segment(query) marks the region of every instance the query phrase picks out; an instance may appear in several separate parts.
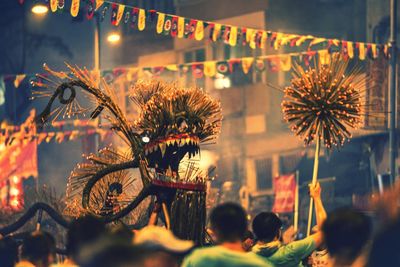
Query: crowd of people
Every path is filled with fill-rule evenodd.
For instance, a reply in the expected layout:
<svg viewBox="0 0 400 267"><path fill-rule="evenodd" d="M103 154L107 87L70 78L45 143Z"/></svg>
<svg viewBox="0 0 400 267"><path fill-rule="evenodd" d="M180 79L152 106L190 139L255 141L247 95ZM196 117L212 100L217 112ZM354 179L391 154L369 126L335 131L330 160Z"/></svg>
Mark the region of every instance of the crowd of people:
<svg viewBox="0 0 400 267"><path fill-rule="evenodd" d="M310 194L315 204L316 223L313 234L303 239L297 240L295 236L283 238L283 224L278 215L272 212L261 212L250 222L246 212L240 205L233 203L224 203L214 208L209 215L209 228L210 242L201 246L195 244L191 241L178 239L172 232L161 226L148 226L140 230L133 231L123 224L106 225L94 216L84 216L71 222L66 237L66 256L61 258L56 253L56 242L53 236L46 232L36 231L25 237L22 244L18 244L11 235L0 239L0 267L7 267L57 267L71 267L75 266L88 267L123 267L150 266L171 267L180 266L187 267L242 266L246 267L259 266L288 266L355 266L400 266L399 243L397 239L400 235L400 220L393 217L385 219L384 227L377 227L374 218L352 208L340 208L327 215L321 200L321 189L318 183L310 188ZM397 207L397 202L390 205Z"/></svg>

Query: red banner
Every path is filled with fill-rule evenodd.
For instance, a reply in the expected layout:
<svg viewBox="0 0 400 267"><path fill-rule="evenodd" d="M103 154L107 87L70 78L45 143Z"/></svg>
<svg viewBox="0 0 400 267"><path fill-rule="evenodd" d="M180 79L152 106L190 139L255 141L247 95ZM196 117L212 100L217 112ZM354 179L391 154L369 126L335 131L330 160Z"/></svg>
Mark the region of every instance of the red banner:
<svg viewBox="0 0 400 267"><path fill-rule="evenodd" d="M23 138L26 136L34 136L36 133L36 129L32 123L35 114L33 110L24 124L22 124L19 132L15 133L15 140L8 147L4 143L0 143L0 206L3 208L11 207L13 209L21 209L23 206L23 188L22 183L23 179L31 176L38 177L37 151L37 140L32 138Z"/></svg>
<svg viewBox="0 0 400 267"><path fill-rule="evenodd" d="M273 209L273 212L280 213L293 212L294 208L295 198L295 188L296 190L295 174L291 174L287 175L284 175L276 177L273 179L275 198Z"/></svg>

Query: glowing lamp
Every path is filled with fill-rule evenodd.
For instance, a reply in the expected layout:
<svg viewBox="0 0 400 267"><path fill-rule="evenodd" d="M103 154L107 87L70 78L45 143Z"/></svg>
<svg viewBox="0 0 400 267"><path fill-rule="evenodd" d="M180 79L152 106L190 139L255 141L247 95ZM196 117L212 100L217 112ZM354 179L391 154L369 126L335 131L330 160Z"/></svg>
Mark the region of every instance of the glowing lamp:
<svg viewBox="0 0 400 267"><path fill-rule="evenodd" d="M45 4L39 3L38 3L34 5L31 10L32 12L33 13L37 15L43 15L47 13L48 12L48 8Z"/></svg>

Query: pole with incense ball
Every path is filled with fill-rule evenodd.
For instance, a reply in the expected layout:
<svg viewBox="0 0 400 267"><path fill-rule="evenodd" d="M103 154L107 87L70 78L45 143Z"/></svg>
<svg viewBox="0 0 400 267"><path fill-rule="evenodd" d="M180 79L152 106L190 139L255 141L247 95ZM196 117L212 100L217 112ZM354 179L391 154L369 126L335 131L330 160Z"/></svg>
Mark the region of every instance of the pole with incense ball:
<svg viewBox="0 0 400 267"><path fill-rule="evenodd" d="M316 140L316 144L314 160L313 172L312 181L311 183L314 187L317 182L318 170L319 162L320 142L320 137L318 136ZM308 217L307 232L307 236L309 236L311 231L311 227L313 215L313 199L314 198L310 197L309 212Z"/></svg>
<svg viewBox="0 0 400 267"><path fill-rule="evenodd" d="M291 130L298 136L308 145L315 139L316 146L312 181L312 185L316 185L318 173L320 147L322 140L327 148L343 145L344 141L351 138L349 128L356 128L361 125L362 119L361 113L362 107L360 90L363 86L366 78L362 73L360 68L355 67L348 71L348 61L337 54L333 54L329 62L314 62L314 67L303 68L300 64L295 64L293 70L291 84L284 89L284 100L282 103L282 111L285 119L290 125ZM313 205L313 200L310 198L309 216L308 220L307 235L309 235L311 228Z"/></svg>

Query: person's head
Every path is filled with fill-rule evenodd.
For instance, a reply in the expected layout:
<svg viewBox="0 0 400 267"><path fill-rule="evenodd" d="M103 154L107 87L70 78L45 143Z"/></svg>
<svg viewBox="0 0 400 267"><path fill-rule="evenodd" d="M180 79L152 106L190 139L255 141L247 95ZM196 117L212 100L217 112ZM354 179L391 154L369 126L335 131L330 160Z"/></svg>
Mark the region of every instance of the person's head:
<svg viewBox="0 0 400 267"><path fill-rule="evenodd" d="M322 230L327 248L330 255L336 264L345 265L350 265L356 260L369 240L372 229L372 225L370 219L363 213L350 208L342 208L336 210L329 214L322 226Z"/></svg>
<svg viewBox="0 0 400 267"><path fill-rule="evenodd" d="M281 234L282 222L278 216L274 213L270 212L260 212L254 219L252 224L252 228L255 235L258 240L266 242L270 242L274 240L279 238Z"/></svg>
<svg viewBox="0 0 400 267"><path fill-rule="evenodd" d="M252 246L254 245L254 236L252 232L248 230L247 230L244 235L242 239L242 246L245 251L250 251Z"/></svg>
<svg viewBox="0 0 400 267"><path fill-rule="evenodd" d="M0 239L0 258L1 266L8 267L13 267L18 260L18 246L15 240L10 237L7 237Z"/></svg>
<svg viewBox="0 0 400 267"><path fill-rule="evenodd" d="M76 262L78 262L79 251L82 247L95 241L106 232L106 228L105 224L94 216L89 215L87 216L81 217L73 221L70 225L68 229L66 247L67 253L70 258Z"/></svg>
<svg viewBox="0 0 400 267"><path fill-rule="evenodd" d="M46 267L51 265L54 259L55 249L55 240L50 234L38 231L30 234L25 238L24 237L23 243L21 249L21 259L26 260L32 263L38 267Z"/></svg>
<svg viewBox="0 0 400 267"><path fill-rule="evenodd" d="M400 243L399 239L400 233L400 217L398 219L387 224L381 229L379 231L374 238L372 244L369 254L368 262L367 267L393 266L400 266Z"/></svg>
<svg viewBox="0 0 400 267"><path fill-rule="evenodd" d="M247 218L245 210L237 204L233 203L226 203L221 205L220 205L213 209L210 215L210 221L211 227L216 237L218 242L241 242L242 239L247 229Z"/></svg>

